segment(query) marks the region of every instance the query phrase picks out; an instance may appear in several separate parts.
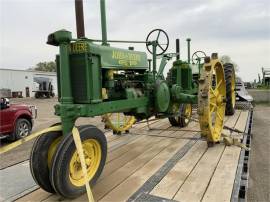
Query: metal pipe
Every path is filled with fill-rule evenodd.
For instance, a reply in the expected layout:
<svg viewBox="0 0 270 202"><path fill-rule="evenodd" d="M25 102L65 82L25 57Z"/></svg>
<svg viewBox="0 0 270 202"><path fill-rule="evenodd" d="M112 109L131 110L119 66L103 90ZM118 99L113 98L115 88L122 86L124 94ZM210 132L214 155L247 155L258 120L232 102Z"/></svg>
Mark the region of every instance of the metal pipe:
<svg viewBox="0 0 270 202"><path fill-rule="evenodd" d="M187 40L187 50L188 60L189 65L190 63L190 45L191 39L189 38L185 39Z"/></svg>
<svg viewBox="0 0 270 202"><path fill-rule="evenodd" d="M83 0L75 0L75 9L76 21L77 37L78 38L85 37L84 19L83 6Z"/></svg>
<svg viewBox="0 0 270 202"><path fill-rule="evenodd" d="M107 34L106 19L105 1L106 0L100 0L100 4L101 16L101 21L102 37L102 45L108 45L107 40Z"/></svg>
<svg viewBox="0 0 270 202"><path fill-rule="evenodd" d="M178 39L176 39L176 59L179 60L180 60L180 40Z"/></svg>

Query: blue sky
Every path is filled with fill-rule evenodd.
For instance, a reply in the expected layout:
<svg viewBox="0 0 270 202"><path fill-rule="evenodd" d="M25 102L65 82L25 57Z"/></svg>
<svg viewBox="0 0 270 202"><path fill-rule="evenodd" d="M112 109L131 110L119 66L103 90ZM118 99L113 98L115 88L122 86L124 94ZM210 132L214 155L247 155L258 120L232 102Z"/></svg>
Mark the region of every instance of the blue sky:
<svg viewBox="0 0 270 202"><path fill-rule="evenodd" d="M170 39L170 45L169 52L173 52L175 48L175 39L180 37L181 43L182 58L186 58L186 46L185 39L189 37L192 38L192 52L199 50L203 50L209 55L213 52L217 52L221 55L229 55L234 62L238 64L239 70L238 74L246 81L251 81L256 78L262 67L270 67L270 0L168 0L107 0L107 21L108 39L114 39L137 40L144 40L149 32L155 28L162 28L168 32ZM54 60L55 55L59 50L55 47L46 45L46 39L48 34L62 28L72 31L75 38L75 27L74 0L0 0L0 68L8 68L25 69L33 66L40 61L49 61ZM90 38L100 38L101 34L99 7L99 0L84 0L84 5L86 36ZM145 47L136 45L134 49L145 51ZM127 47L126 43L120 47Z"/></svg>

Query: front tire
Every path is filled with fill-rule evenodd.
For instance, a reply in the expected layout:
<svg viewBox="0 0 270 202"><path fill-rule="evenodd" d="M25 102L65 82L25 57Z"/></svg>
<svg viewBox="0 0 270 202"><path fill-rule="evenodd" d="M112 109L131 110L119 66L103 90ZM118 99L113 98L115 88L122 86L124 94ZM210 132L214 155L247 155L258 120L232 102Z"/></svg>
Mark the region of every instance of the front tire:
<svg viewBox="0 0 270 202"><path fill-rule="evenodd" d="M30 156L30 168L32 176L35 181L40 187L46 191L51 193L55 193L54 189L51 184L50 181L49 175L50 171L52 158L58 145L61 140L62 134L62 132L58 131L60 132L52 131L54 132L49 132L42 135L38 137L34 143Z"/></svg>
<svg viewBox="0 0 270 202"><path fill-rule="evenodd" d="M62 196L68 198L75 198L85 193L86 191L84 183L84 179L78 155L72 134L71 133L64 137L64 138L59 145L53 159L52 167L50 177L50 179L55 191ZM107 153L107 143L106 138L102 131L101 132L98 128L90 126L83 128L78 127L86 159L88 177L90 185L94 185L101 173L105 165Z"/></svg>

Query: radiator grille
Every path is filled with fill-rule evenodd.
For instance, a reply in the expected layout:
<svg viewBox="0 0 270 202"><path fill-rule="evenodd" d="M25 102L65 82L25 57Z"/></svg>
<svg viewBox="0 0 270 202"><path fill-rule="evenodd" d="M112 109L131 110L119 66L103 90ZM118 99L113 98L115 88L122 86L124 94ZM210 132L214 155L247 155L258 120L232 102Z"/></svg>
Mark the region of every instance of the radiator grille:
<svg viewBox="0 0 270 202"><path fill-rule="evenodd" d="M74 55L70 55L70 62L71 78L72 94L74 101L74 103L86 103L90 102L90 100L87 87L87 58L86 54L72 54Z"/></svg>

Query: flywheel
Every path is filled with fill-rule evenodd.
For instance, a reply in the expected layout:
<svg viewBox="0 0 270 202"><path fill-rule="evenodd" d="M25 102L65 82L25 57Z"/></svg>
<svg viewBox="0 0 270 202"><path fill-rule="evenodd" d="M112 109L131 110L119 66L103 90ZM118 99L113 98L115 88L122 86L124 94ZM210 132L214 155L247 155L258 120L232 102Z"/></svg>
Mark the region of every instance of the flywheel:
<svg viewBox="0 0 270 202"><path fill-rule="evenodd" d="M133 116L128 116L122 113L107 113L109 114L105 114L102 118L105 123L105 128L109 128L113 130L113 132L118 134L124 132L128 131L136 121L136 118Z"/></svg>
<svg viewBox="0 0 270 202"><path fill-rule="evenodd" d="M218 60L217 54L212 54L212 58L208 57L205 58L205 62L202 69L199 81L198 106L198 111L200 127L202 132L202 136L206 137L209 146L215 143L220 141L224 121L226 104L226 85L223 66L219 59Z"/></svg>

